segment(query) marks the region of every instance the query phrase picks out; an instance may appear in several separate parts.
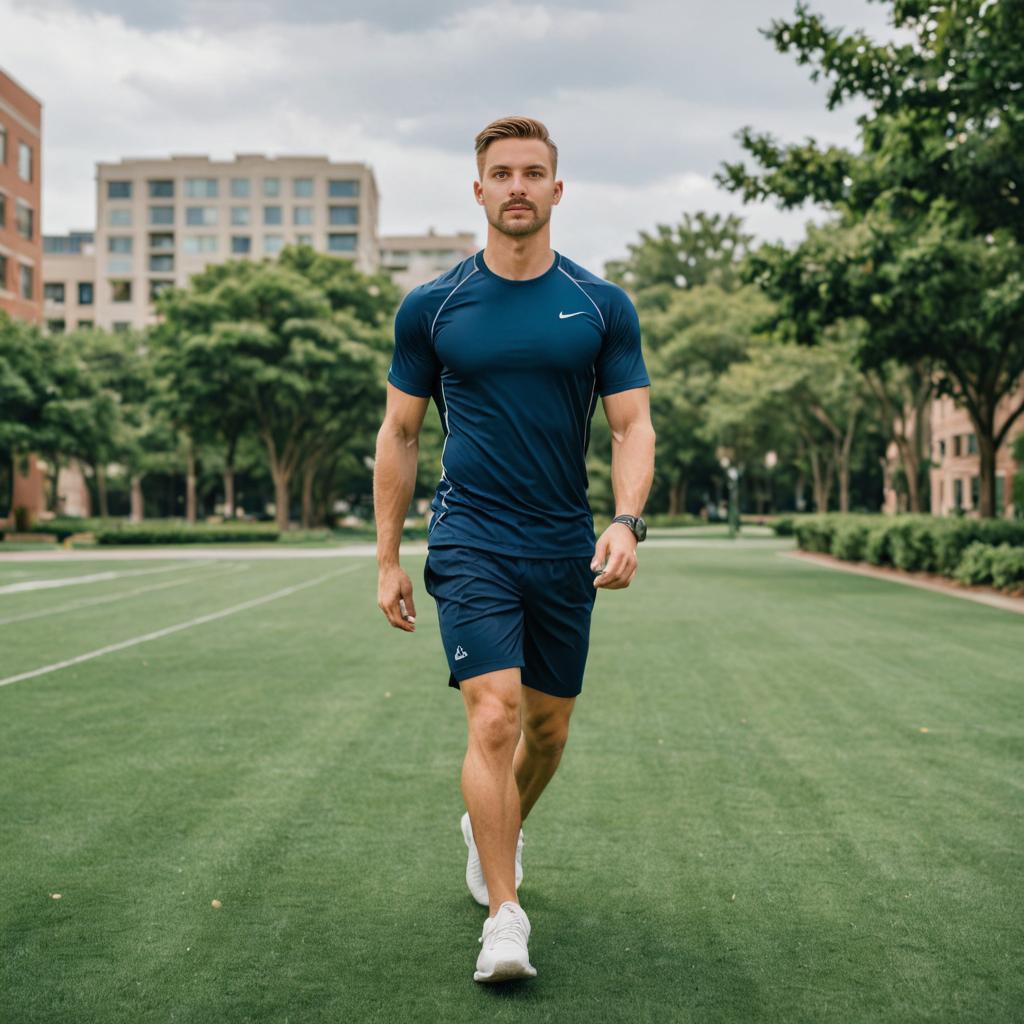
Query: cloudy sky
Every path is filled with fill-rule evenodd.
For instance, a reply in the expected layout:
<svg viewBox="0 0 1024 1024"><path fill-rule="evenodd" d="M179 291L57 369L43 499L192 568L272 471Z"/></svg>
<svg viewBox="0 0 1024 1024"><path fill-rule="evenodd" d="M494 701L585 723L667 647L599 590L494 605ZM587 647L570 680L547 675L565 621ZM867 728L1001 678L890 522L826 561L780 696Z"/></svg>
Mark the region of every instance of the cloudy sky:
<svg viewBox="0 0 1024 1024"><path fill-rule="evenodd" d="M575 3L464 3L459 0L250 0L0 0L0 65L44 102L44 232L94 226L94 163L128 157L202 152L223 160L241 152L321 154L371 163L381 192L381 233L470 230L484 239L482 214L471 198L473 136L485 123L503 114L522 113L544 119L560 149L566 194L553 222L554 247L598 271L644 228L677 220L685 210L740 211L739 202L715 187L712 176L723 160L736 157L735 131L750 123L794 141L810 135L827 142L850 142L858 107L827 114L821 86L757 32L774 18L790 16L794 0L579 0ZM864 0L811 0L833 23L888 36L885 5ZM811 211L787 215L765 205L744 209L749 228L763 238L795 238Z"/></svg>

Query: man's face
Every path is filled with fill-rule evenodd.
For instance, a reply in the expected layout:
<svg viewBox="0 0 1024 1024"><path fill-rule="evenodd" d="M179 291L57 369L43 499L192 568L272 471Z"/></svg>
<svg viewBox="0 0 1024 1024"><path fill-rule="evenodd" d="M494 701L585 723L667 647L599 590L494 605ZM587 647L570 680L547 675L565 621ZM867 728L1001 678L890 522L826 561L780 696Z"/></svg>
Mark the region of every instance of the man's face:
<svg viewBox="0 0 1024 1024"><path fill-rule="evenodd" d="M545 142L534 139L503 139L490 144L484 155L484 163L480 181L474 182L474 193L479 204L483 206L489 223L500 232L512 238L533 235L549 222L552 207L560 201L564 183L554 180L550 150Z"/></svg>

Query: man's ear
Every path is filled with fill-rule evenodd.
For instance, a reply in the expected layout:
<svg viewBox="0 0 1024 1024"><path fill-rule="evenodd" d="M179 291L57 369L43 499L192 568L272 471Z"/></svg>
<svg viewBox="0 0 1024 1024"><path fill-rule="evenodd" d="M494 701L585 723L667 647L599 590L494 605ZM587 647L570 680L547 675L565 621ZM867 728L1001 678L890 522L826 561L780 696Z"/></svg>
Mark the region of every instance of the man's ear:
<svg viewBox="0 0 1024 1024"><path fill-rule="evenodd" d="M554 184L553 201L553 205L557 205L561 200L564 190L564 183L560 180L556 180Z"/></svg>
<svg viewBox="0 0 1024 1024"><path fill-rule="evenodd" d="M481 183L477 180L474 180L473 187L474 198L478 205L484 205L483 191Z"/></svg>

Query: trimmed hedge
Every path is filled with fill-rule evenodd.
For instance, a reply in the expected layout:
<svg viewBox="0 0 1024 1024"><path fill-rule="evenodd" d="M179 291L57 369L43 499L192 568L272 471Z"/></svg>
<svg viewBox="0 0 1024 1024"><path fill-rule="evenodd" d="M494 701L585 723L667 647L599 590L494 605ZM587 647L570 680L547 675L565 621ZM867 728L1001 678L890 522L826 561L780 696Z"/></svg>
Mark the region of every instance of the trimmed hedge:
<svg viewBox="0 0 1024 1024"><path fill-rule="evenodd" d="M280 533L275 527L234 525L198 525L194 526L180 525L161 526L140 524L96 531L95 535L97 544L104 545L185 544L198 543L265 543L278 541Z"/></svg>
<svg viewBox="0 0 1024 1024"><path fill-rule="evenodd" d="M799 548L808 552L827 553L844 560L865 561L878 566L893 566L902 570L938 573L969 583L990 583L1002 587L1018 587L1022 578L1019 566L1024 557L1024 522L1017 520L983 520L912 515L886 516L831 513L801 517L792 523Z"/></svg>

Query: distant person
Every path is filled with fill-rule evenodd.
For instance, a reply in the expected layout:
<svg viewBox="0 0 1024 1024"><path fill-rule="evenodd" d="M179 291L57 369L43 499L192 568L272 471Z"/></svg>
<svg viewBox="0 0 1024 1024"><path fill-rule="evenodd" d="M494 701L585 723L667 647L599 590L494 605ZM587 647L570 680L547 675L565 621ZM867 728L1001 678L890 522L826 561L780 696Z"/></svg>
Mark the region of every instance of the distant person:
<svg viewBox="0 0 1024 1024"><path fill-rule="evenodd" d="M385 417L377 439L374 486L379 574L378 604L392 626L413 633L416 615L411 581L399 565L399 542L416 481L418 437L430 397L437 405L444 432L440 481L432 502L424 583L436 602L451 686L461 689L468 719L468 746L462 770L462 789L467 809L460 826L469 852L466 877L472 897L489 908L473 979L484 983L536 976L527 948L531 925L516 896L522 877L522 824L559 765L576 696L581 692L596 591L627 588L637 572L636 548L647 532L641 513L652 482L655 442L637 313L625 293L550 248L550 218L564 191L556 176L557 150L543 123L526 117L507 117L489 124L475 139L479 178L472 187L489 223L485 248L409 294L398 311ZM617 516L596 542L588 500L585 458L598 394L612 431L612 480Z"/></svg>

